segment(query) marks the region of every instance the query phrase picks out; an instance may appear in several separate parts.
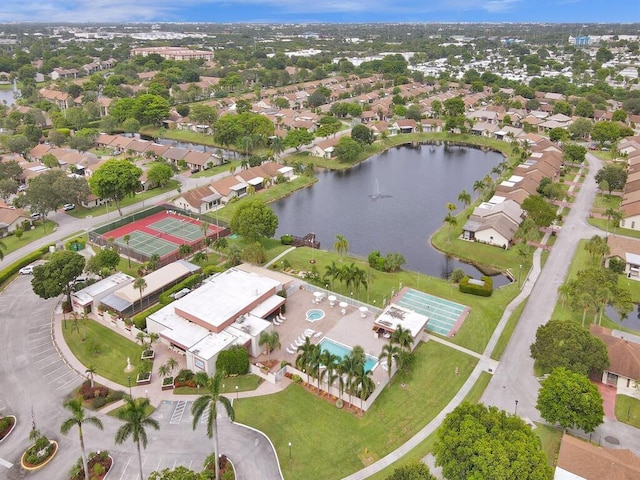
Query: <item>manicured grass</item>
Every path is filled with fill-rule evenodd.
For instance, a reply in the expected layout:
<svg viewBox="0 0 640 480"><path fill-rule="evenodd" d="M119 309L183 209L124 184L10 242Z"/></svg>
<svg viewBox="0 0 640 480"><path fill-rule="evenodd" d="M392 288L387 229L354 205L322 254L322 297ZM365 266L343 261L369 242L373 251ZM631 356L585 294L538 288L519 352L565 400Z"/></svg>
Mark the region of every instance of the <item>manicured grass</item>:
<svg viewBox="0 0 640 480"><path fill-rule="evenodd" d="M187 143L193 143L215 147L230 149L227 147L223 147L215 144L213 135L199 133L188 130L183 130L173 129L169 130L165 129L149 127L143 127L140 132L155 138L160 137Z"/></svg>
<svg viewBox="0 0 640 480"><path fill-rule="evenodd" d="M626 395L617 395L616 398L615 413L618 421L629 424L637 428L640 428L640 400Z"/></svg>
<svg viewBox="0 0 640 480"><path fill-rule="evenodd" d="M281 253L290 248L291 246L282 244L279 239L271 238L263 238L259 240L259 242L265 250L267 259L267 261L271 260ZM228 241L229 245L235 245L242 250L249 244L244 238L240 237L239 238L233 239L229 238Z"/></svg>
<svg viewBox="0 0 640 480"><path fill-rule="evenodd" d="M24 231L23 236L19 239L14 235L9 235L0 239L7 249L3 249L3 253L6 254L10 253L52 233L54 227L58 225L51 220L46 220L46 225L44 228L41 221L35 222L36 228Z"/></svg>
<svg viewBox="0 0 640 480"><path fill-rule="evenodd" d="M340 478L361 468L384 456L407 440L437 415L456 393L475 366L476 359L435 342L418 345L414 369L404 381L406 385L403 389L399 381L394 381L390 388L385 388L372 407L362 418L338 408L294 383L284 391L276 394L239 400L235 405L236 420L259 429L267 434L275 446L285 479L331 479ZM292 442L292 461L289 460L288 442ZM459 368L460 375L453 374L455 367Z"/></svg>
<svg viewBox="0 0 640 480"><path fill-rule="evenodd" d="M236 171L240 166L240 160L236 161L231 161L231 162L216 166L206 170L202 170L199 172L192 175L192 178L208 177L213 176L219 173L223 172L228 171L233 167Z"/></svg>
<svg viewBox="0 0 640 480"><path fill-rule="evenodd" d="M218 218L228 223L230 222L236 209L245 202L258 199L266 203L269 203L289 195L295 191L309 186L318 181L317 178L313 177L298 176L300 177L285 183L274 185L266 189L261 190L252 195L248 195L237 201L231 202L224 207L214 212L206 213L212 218Z"/></svg>
<svg viewBox="0 0 640 480"><path fill-rule="evenodd" d="M542 449L545 453L547 457L549 465L555 467L556 463L556 459L559 452L562 437L563 433L562 430L551 426L539 423L536 423L537 428L532 431L541 439Z"/></svg>
<svg viewBox="0 0 640 480"><path fill-rule="evenodd" d="M145 407L144 419L145 418L146 418L153 414L153 412L157 409L150 404ZM126 405L123 405L119 407L108 412L107 415L118 418L117 417L117 413L123 409L124 409Z"/></svg>
<svg viewBox="0 0 640 480"><path fill-rule="evenodd" d="M604 235L607 230L612 234L617 234L634 238L640 238L640 231L624 228L618 227L614 228L610 221L608 228L607 227L607 219L595 218L591 217L587 219L589 224L598 228L602 230Z"/></svg>
<svg viewBox="0 0 640 480"><path fill-rule="evenodd" d="M131 381L135 386L136 370L126 374L124 370L127 365L127 358L129 358L132 366L137 367L141 362L140 358L142 351L142 347L135 343L93 320L89 319L86 323L78 322L79 330L73 329L73 320L66 320L66 327L63 325L63 335L65 341L78 360L84 365L94 365L96 369L96 374L124 386L128 386L128 376L131 376ZM99 354L93 353L94 346L99 346ZM86 341L85 339L85 328L86 326Z"/></svg>
<svg viewBox="0 0 640 480"><path fill-rule="evenodd" d="M594 200L593 206L596 208L601 208L603 211L609 208L615 209L619 208L621 201L621 196L602 194L597 194Z"/></svg>
<svg viewBox="0 0 640 480"><path fill-rule="evenodd" d="M176 189L179 185L178 180L170 180L168 184L162 188L156 188L143 192L139 193L132 197L125 197L120 203L120 208L123 208L127 206L153 198ZM73 210L66 213L76 218L84 218L90 215L94 217L100 216L112 211L114 219L118 216L117 208L113 202L109 202L108 209L107 208L107 203L93 208L85 208L79 205Z"/></svg>
<svg viewBox="0 0 640 480"><path fill-rule="evenodd" d="M116 270L122 272L135 278L139 276L138 271L141 265L134 260L130 260L131 268L129 268L129 260L125 257L121 256L119 263Z"/></svg>
<svg viewBox="0 0 640 480"><path fill-rule="evenodd" d="M311 266L309 262L312 258L321 277L325 274L326 268L334 260L338 266L353 263L374 275L368 289L362 288L359 292L354 290L354 298L380 307L384 300L389 301L392 289L397 292L400 284L472 307L471 312L456 335L448 340L480 353L483 351L506 306L517 294L517 286L512 284L495 290L492 297L486 298L460 293L456 285L441 279L408 271L389 273L381 272L370 268L365 260L350 256L341 257L335 253L322 250L316 250L303 247L287 254L285 258L295 271L309 271ZM349 297L352 291L338 281L334 285L328 284L329 289Z"/></svg>
<svg viewBox="0 0 640 480"><path fill-rule="evenodd" d="M496 360L500 359L519 321L523 311L527 303L528 299L527 299L518 305L509 318L505 327L491 355L492 359Z"/></svg>
<svg viewBox="0 0 640 480"><path fill-rule="evenodd" d="M251 391L255 390L262 383L262 379L259 376L250 374L232 377L228 377L223 380L223 385L222 392L225 393L232 394L236 392L236 385L238 388L237 392ZM197 395L201 393L199 388L184 387L180 387L173 390L173 393L177 395Z"/></svg>

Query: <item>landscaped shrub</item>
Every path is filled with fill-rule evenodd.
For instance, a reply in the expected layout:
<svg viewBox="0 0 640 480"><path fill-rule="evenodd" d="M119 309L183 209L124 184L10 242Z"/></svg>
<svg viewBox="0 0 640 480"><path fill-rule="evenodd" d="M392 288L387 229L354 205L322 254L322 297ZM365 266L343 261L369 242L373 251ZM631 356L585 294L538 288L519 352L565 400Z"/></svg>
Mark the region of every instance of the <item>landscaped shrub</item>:
<svg viewBox="0 0 640 480"><path fill-rule="evenodd" d="M66 242L65 244L65 248L66 250L75 251L83 250L85 248L86 242L83 238L77 237Z"/></svg>
<svg viewBox="0 0 640 480"><path fill-rule="evenodd" d="M283 234L280 238L281 244L286 245L291 245L293 242L293 236L288 234L284 235Z"/></svg>
<svg viewBox="0 0 640 480"><path fill-rule="evenodd" d="M138 330L146 330L146 318L150 315L158 311L166 305L161 304L157 304L135 315L130 319Z"/></svg>
<svg viewBox="0 0 640 480"><path fill-rule="evenodd" d="M298 384L302 383L302 379L299 375L295 374L292 376L292 380L293 382Z"/></svg>
<svg viewBox="0 0 640 480"><path fill-rule="evenodd" d="M481 285L474 283L470 283L471 278L467 276L459 284L459 291L462 293L466 293L478 296L488 297L492 295L493 287L493 279L488 276L482 276L481 279L484 283Z"/></svg>
<svg viewBox="0 0 640 480"><path fill-rule="evenodd" d="M17 273L19 269L32 263L42 258L45 254L49 252L49 247L48 245L23 257L18 260L2 270L0 270L0 285L1 285Z"/></svg>
<svg viewBox="0 0 640 480"><path fill-rule="evenodd" d="M200 273L196 273L186 278L186 279L167 290L162 293L159 298L159 303L164 306L175 300L172 295L181 290L185 288L191 288L200 283L202 278Z"/></svg>
<svg viewBox="0 0 640 480"><path fill-rule="evenodd" d="M175 378L176 382L183 382L188 381L193 379L194 375L193 371L192 371L188 369L182 369L177 375Z"/></svg>
<svg viewBox="0 0 640 480"><path fill-rule="evenodd" d="M623 274L625 270L626 262L623 260L617 257L611 257L609 261L609 268L613 271L618 274Z"/></svg>
<svg viewBox="0 0 640 480"><path fill-rule="evenodd" d="M109 456L108 451L102 451L98 453L92 451L87 457L87 465L91 478L98 478L110 469L112 465L112 460ZM69 473L69 480L84 480L84 474L82 466L82 458L80 457L71 469Z"/></svg>
<svg viewBox="0 0 640 480"><path fill-rule="evenodd" d="M106 398L108 404L109 403L110 403L121 400L124 396L126 392L120 391L110 391Z"/></svg>
<svg viewBox="0 0 640 480"><path fill-rule="evenodd" d="M33 466L39 465L51 456L55 447L45 435L39 435L35 442L25 453L24 459L27 464Z"/></svg>
<svg viewBox="0 0 640 480"><path fill-rule="evenodd" d="M249 356L247 350L240 346L234 346L227 350L223 351L219 353L216 363L216 369L225 371L229 375L243 375L249 372Z"/></svg>
<svg viewBox="0 0 640 480"><path fill-rule="evenodd" d="M96 397L92 402L92 406L94 409L98 409L102 407L107 404L107 399L104 397Z"/></svg>

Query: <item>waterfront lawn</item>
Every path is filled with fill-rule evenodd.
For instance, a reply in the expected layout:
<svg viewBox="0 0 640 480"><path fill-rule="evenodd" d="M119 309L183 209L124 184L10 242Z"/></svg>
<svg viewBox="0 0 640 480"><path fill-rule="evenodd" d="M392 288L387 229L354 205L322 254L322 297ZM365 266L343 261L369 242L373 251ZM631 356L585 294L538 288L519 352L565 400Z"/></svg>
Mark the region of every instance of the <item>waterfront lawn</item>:
<svg viewBox="0 0 640 480"><path fill-rule="evenodd" d="M204 170L202 170L192 175L192 178L207 177L213 176L219 173L230 171L233 167L234 171L240 167L240 161L233 161Z"/></svg>
<svg viewBox="0 0 640 480"><path fill-rule="evenodd" d="M237 421L259 429L271 439L276 449L285 479L341 478L381 458L405 442L434 418L446 405L461 387L473 369L477 360L456 350L434 342L418 345L415 365L408 378L402 380L406 388L401 387L401 381L394 379L390 388L385 388L372 407L362 418L336 408L333 404L295 384L290 385L284 392L266 396L241 399L234 405ZM292 442L292 460L289 460L288 442ZM455 367L459 368L459 376L454 375Z"/></svg>
<svg viewBox="0 0 640 480"><path fill-rule="evenodd" d="M428 437L415 447L411 451L389 466L368 478L372 480L384 480L388 478L396 468L413 462L420 461L428 454L433 451L433 446L437 437L437 432L434 432ZM480 376L463 401L474 403L478 403L481 397L493 376L487 372L481 372Z"/></svg>
<svg viewBox="0 0 640 480"><path fill-rule="evenodd" d="M127 358L129 358L132 366L136 367L141 363L140 357L143 350L141 346L91 319L85 322L79 321L77 331L73 326L73 321L68 319L62 329L64 339L73 354L84 365L94 365L96 369L96 375L103 377L124 386L128 385L128 376L135 378L136 372L126 373L123 371L127 365ZM84 340L86 330L86 340Z"/></svg>
<svg viewBox="0 0 640 480"><path fill-rule="evenodd" d="M409 271L402 271L394 273L381 272L370 268L365 260L350 256L341 257L333 252L302 247L287 254L278 264L278 268L282 268L282 262L286 259L294 271L308 271L315 265L321 277L325 275L326 269L334 260L338 267L354 263L374 276L368 288L354 291L354 298L375 306L380 306L391 299L391 291L397 292L401 285L423 291L471 307L471 312L456 336L447 340L477 352L483 352L506 306L518 293L517 285L513 284L494 290L493 296L486 298L460 293L457 286L441 279ZM333 285L327 282L328 289L349 297L352 291L337 280ZM317 263L310 265L310 259Z"/></svg>
<svg viewBox="0 0 640 480"><path fill-rule="evenodd" d="M626 423L640 429L640 400L630 396L620 394L616 396L615 413L617 420L621 422Z"/></svg>
<svg viewBox="0 0 640 480"><path fill-rule="evenodd" d="M224 378L222 388L222 393L232 394L236 392L236 385L238 388L237 392L255 391L262 382L262 380L259 376L252 374L248 374L246 375L231 376ZM172 391L176 395L199 395L201 389L189 387L178 387ZM228 396L232 398L233 394Z"/></svg>
<svg viewBox="0 0 640 480"><path fill-rule="evenodd" d="M21 238L19 239L14 235L9 235L0 239L6 248L2 250L5 255L26 246L33 242L46 236L52 233L57 224L50 220L46 220L46 225L42 227L42 221L37 221L35 229L25 230Z"/></svg>
<svg viewBox="0 0 640 480"><path fill-rule="evenodd" d="M295 179L285 183L274 185L266 189L261 190L252 195L248 195L239 200L230 202L224 207L213 212L206 213L211 218L217 218L228 223L230 222L236 209L243 203L257 198L266 203L268 203L284 197L295 191L309 186L318 181L316 177L310 177L300 176Z"/></svg>
<svg viewBox="0 0 640 480"><path fill-rule="evenodd" d="M170 180L166 186L162 188L156 188L146 191L138 193L134 196L124 198L120 203L121 208L156 197L176 189L177 189L180 183L176 180ZM105 204L92 208L86 208L78 204L75 209L67 212L66 213L76 218L85 218L89 216L95 217L103 215L109 212L113 213L114 218L118 216L118 212L113 202L109 202L108 206Z"/></svg>
<svg viewBox="0 0 640 480"><path fill-rule="evenodd" d="M261 238L259 242L265 250L267 259L268 262L292 246L288 245L283 245L279 239L271 238ZM234 245L242 250L249 244L243 237L239 237L234 239L228 238L229 245Z"/></svg>

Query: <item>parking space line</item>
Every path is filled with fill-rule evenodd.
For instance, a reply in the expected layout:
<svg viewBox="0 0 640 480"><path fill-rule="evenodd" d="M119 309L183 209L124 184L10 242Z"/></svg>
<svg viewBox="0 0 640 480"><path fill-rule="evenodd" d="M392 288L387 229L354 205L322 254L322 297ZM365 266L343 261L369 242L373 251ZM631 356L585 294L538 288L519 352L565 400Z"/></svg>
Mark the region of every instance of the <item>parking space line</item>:
<svg viewBox="0 0 640 480"><path fill-rule="evenodd" d="M52 374L61 369L66 367L66 365L62 364L62 365L48 373L43 375L43 377L46 377Z"/></svg>
<svg viewBox="0 0 640 480"><path fill-rule="evenodd" d="M51 340L48 341L39 345L32 346L29 348L34 349L40 347L40 346L51 345Z"/></svg>
<svg viewBox="0 0 640 480"><path fill-rule="evenodd" d="M69 384L75 381L79 376L74 376L73 378L62 385L59 387L55 389L57 390L61 390L61 389L66 387Z"/></svg>
<svg viewBox="0 0 640 480"><path fill-rule="evenodd" d="M2 458L0 458L0 465L1 465L6 468L9 469L13 467L13 464L7 461Z"/></svg>
<svg viewBox="0 0 640 480"><path fill-rule="evenodd" d="M129 457L121 475L120 480L122 480L125 474L130 462L131 462L131 457Z"/></svg>
<svg viewBox="0 0 640 480"><path fill-rule="evenodd" d="M32 363L37 364L41 362L51 358L51 357L58 356L58 354L57 353L53 353L47 357L45 357L34 362Z"/></svg>
<svg viewBox="0 0 640 480"><path fill-rule="evenodd" d="M72 373L72 370L70 370L68 371L62 375L50 381L50 383L53 383L69 374L70 373Z"/></svg>
<svg viewBox="0 0 640 480"><path fill-rule="evenodd" d="M180 424L186 408L186 401L182 400L178 401L175 407L170 419L170 424Z"/></svg>
<svg viewBox="0 0 640 480"><path fill-rule="evenodd" d="M38 368L39 370L43 370L49 367L58 363L58 359L51 359L50 362L43 366Z"/></svg>
<svg viewBox="0 0 640 480"><path fill-rule="evenodd" d="M45 332L43 336L40 331L40 336L37 338L35 338L27 340L27 343L31 343L44 340L45 339L50 339L50 334L47 332Z"/></svg>

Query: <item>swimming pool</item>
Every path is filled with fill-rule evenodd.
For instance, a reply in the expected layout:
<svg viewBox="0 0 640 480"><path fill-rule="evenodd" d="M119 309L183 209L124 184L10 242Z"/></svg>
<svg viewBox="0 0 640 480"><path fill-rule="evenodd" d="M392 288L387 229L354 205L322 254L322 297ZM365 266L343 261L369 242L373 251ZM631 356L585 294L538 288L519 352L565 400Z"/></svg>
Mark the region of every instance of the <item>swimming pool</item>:
<svg viewBox="0 0 640 480"><path fill-rule="evenodd" d="M345 345L339 343L327 337L325 337L319 342L320 350L327 351L342 358L348 357L352 350L352 348ZM369 355L366 355L365 366L365 370L373 370L376 366L378 362L378 359Z"/></svg>
<svg viewBox="0 0 640 480"><path fill-rule="evenodd" d="M314 322L320 320L325 317L325 313L323 310L319 309L311 309L306 312L306 320L310 322Z"/></svg>

